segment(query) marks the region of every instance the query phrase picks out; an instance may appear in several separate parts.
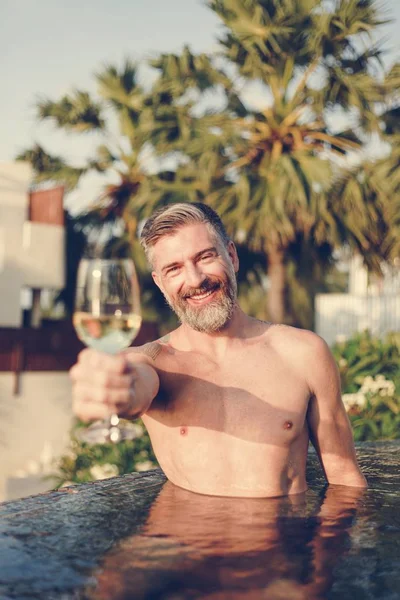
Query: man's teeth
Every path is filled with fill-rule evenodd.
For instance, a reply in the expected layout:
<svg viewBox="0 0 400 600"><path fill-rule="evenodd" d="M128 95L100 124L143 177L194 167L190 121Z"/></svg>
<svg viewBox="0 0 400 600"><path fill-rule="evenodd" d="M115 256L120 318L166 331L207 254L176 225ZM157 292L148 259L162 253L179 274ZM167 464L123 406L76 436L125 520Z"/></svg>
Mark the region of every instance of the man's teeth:
<svg viewBox="0 0 400 600"><path fill-rule="evenodd" d="M200 300L205 298L212 294L214 290L211 290L202 294L196 295L191 296L192 299L198 299Z"/></svg>

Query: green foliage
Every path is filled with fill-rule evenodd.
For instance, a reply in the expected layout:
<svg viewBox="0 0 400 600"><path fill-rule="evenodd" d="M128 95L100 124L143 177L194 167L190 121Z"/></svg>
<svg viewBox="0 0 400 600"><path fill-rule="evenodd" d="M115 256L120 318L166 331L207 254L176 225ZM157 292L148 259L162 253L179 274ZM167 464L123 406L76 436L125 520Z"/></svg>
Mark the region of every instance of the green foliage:
<svg viewBox="0 0 400 600"><path fill-rule="evenodd" d="M400 438L400 405L399 396L395 399L382 398L376 395L371 395L366 400L366 404L362 409L349 411L349 417L353 428L355 441L364 441L391 440Z"/></svg>
<svg viewBox="0 0 400 600"><path fill-rule="evenodd" d="M57 472L51 478L56 480L56 488L65 485L82 483L133 472L147 470L157 467L157 462L153 452L148 434L139 420L133 425L137 432L137 436L134 440L126 441L115 444L103 444L89 445L78 440L75 433L85 425L78 421L74 427L71 436L71 445L68 453L60 458L57 464Z"/></svg>
<svg viewBox="0 0 400 600"><path fill-rule="evenodd" d="M35 172L35 183L39 184L46 182L60 183L64 185L67 191L73 189L77 186L80 179L87 171L86 167L80 168L76 168L68 165L62 157L48 154L39 144L35 144L31 149L27 149L19 154L15 159L29 162L32 166Z"/></svg>
<svg viewBox="0 0 400 600"><path fill-rule="evenodd" d="M400 335L392 332L382 339L374 336L368 331L356 334L347 340L336 342L332 349L333 354L339 366L343 393L356 393L362 385L366 377L373 377L381 375L394 382L398 394L400 394Z"/></svg>
<svg viewBox="0 0 400 600"><path fill-rule="evenodd" d="M383 339L372 336L369 331L357 334L347 340L334 344L333 353L339 367L342 385L343 398L354 432L355 441L391 440L400 438L400 334L389 334Z"/></svg>
<svg viewBox="0 0 400 600"><path fill-rule="evenodd" d="M91 99L88 93L77 90L70 96L64 95L58 103L54 103L46 99L38 103L38 115L40 119L53 118L58 125L74 131L81 132L104 128L104 122L101 116L101 107Z"/></svg>
<svg viewBox="0 0 400 600"><path fill-rule="evenodd" d="M314 291L305 285L298 286L293 271L307 281L298 260L291 266L290 247L300 235L316 249L326 243L333 247L346 243L362 254L369 269L379 272L381 260L393 260L399 247L400 196L395 193L395 175L386 178L381 167L362 163L359 167L342 172L337 159L351 152L359 152L366 138L373 132L386 138L397 129L391 125L399 117L395 110L382 115L382 106L398 106L398 66L385 75L381 62L381 43L374 43L374 32L381 23L379 6L375 0L326 2L318 0L209 0L208 4L225 24L220 41L221 54L240 77L241 86L229 89L227 105L235 133L229 140L230 169L235 171L236 177L230 189L222 189L216 205L234 232L238 225L246 234L246 241L254 250L263 251L281 269L270 269L269 309L272 320L294 322L289 308L295 291L300 309L296 318L310 311ZM254 110L245 103L243 92L250 82L257 82L257 93L264 97L264 107ZM333 128L331 117L340 113L350 123L341 132ZM285 270L285 285L280 281Z"/></svg>

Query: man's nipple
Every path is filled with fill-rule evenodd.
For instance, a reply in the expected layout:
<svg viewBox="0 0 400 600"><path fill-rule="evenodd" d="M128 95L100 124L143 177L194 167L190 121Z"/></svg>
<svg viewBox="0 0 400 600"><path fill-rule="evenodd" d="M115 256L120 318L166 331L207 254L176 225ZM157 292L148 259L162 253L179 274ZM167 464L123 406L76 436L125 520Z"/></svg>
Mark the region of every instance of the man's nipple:
<svg viewBox="0 0 400 600"><path fill-rule="evenodd" d="M187 435L188 431L188 428L184 426L183 425L180 429L180 434L183 436Z"/></svg>
<svg viewBox="0 0 400 600"><path fill-rule="evenodd" d="M283 427L285 430L289 430L292 429L293 425L293 422L289 420L287 420L286 422L285 420Z"/></svg>

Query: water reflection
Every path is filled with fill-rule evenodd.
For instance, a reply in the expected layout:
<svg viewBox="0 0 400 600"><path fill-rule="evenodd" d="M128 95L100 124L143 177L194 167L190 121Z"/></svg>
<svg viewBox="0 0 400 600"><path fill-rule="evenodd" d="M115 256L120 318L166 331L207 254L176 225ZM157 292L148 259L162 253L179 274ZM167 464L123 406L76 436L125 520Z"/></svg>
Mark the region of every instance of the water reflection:
<svg viewBox="0 0 400 600"><path fill-rule="evenodd" d="M256 499L223 498L198 495L179 488L167 481L153 505L146 522L139 533L123 540L105 557L97 576L97 588L87 591L86 597L106 600L147 599L162 599L176 600L186 598L234 599L305 600L324 598L332 585L334 567L351 546L350 534L353 522L365 492L355 488L331 486L323 490L320 495L310 491L305 494L282 498Z"/></svg>

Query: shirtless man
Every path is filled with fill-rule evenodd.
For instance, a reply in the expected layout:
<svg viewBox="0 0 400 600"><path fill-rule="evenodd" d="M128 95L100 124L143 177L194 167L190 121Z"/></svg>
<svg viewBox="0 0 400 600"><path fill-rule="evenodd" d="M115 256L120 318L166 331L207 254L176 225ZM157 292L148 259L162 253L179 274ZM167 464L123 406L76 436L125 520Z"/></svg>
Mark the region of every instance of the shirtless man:
<svg viewBox="0 0 400 600"><path fill-rule="evenodd" d="M181 321L181 325L165 338L138 348L132 348L118 356L109 356L90 349L84 350L72 370L75 414L84 421L105 417L114 412L132 419L141 417L149 433L155 454L168 479L177 486L202 494L243 497L268 497L302 493L306 490L305 468L309 438L315 447L328 483L365 488L366 482L357 464L351 429L341 398L339 375L333 358L325 342L313 332L259 321L246 315L237 303L236 273L239 265L235 246L228 237L219 217L206 204L172 204L155 213L146 223L141 236L141 241L153 270L153 279Z"/></svg>

